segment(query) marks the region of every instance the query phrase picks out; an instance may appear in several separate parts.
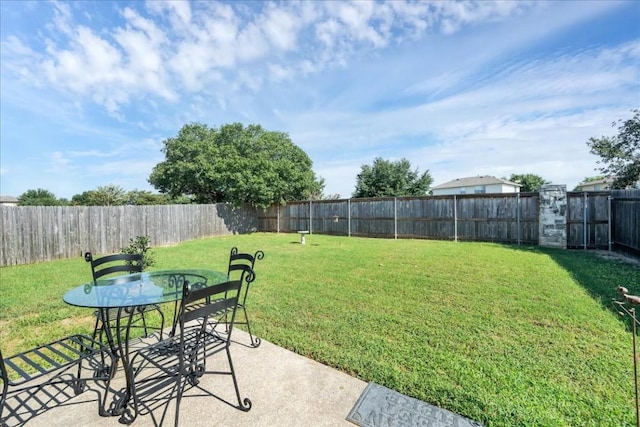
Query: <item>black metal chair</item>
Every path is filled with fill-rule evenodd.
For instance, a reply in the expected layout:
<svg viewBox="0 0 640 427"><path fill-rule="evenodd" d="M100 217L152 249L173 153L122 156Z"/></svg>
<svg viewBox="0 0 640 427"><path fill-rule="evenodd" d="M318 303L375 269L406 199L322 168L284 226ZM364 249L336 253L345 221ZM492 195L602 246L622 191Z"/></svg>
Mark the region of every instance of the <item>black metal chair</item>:
<svg viewBox="0 0 640 427"><path fill-rule="evenodd" d="M91 253L87 252L85 255L85 260L90 263L95 287L100 285L99 279L117 273L122 274L141 273L143 269L143 258L141 254L126 254L122 253L109 255L94 259ZM144 336L147 337L150 329L158 330L159 334L159 340L162 340L162 332L164 328L164 315L159 306L155 304L151 305L135 307L130 309L137 311L138 318L132 322L132 327L141 328L144 330ZM106 309L102 310L96 310L94 313L96 320L92 337L103 342L103 334L107 334L108 343L114 343L110 328L106 326L112 324L116 320L118 315L123 316L128 316L129 312L125 310L111 309ZM145 313L153 309L158 312L161 318L161 327L149 327L145 318Z"/></svg>
<svg viewBox="0 0 640 427"><path fill-rule="evenodd" d="M19 402L17 407L23 406L36 415L41 409L46 409L52 403L62 403L57 399L65 394L58 388L54 393L48 392L45 399L38 395L39 391L50 385L65 384L71 386L76 396L85 390L87 380L94 380L104 381L105 385L104 395L100 403L99 412L103 417L107 415L106 405L107 393L116 365L116 359L108 347L93 339L88 336L76 334L68 336L9 357L4 358L0 350L0 381L2 388L0 399L0 425L5 426L2 416L9 396L26 392L15 399ZM91 375L82 375L83 368L92 371ZM75 368L76 374L70 371ZM13 414L18 411L14 407Z"/></svg>
<svg viewBox="0 0 640 427"><path fill-rule="evenodd" d="M233 247L230 252L228 271L228 276L230 280L235 279L243 282L243 288L238 305L242 310L244 320L240 321L236 321L236 325L241 324L247 326L247 331L250 337L252 347L258 347L261 343L260 338L254 336L251 331L251 327L246 307L246 301L250 286L255 280L255 261L264 259L264 252L260 250L256 251L253 255L248 253L240 253L237 247Z"/></svg>
<svg viewBox="0 0 640 427"><path fill-rule="evenodd" d="M200 377L206 374L224 374L232 377L237 405L231 405L243 411L250 411L252 404L248 398L241 398L230 351L230 345L242 282L235 280L208 286L203 283L184 283L176 334L164 340L139 349L130 361L134 379L134 394L135 414L139 412L138 405L145 401L144 396L148 395L155 396L160 394L166 397L168 393L158 391L167 387L176 390L175 426L179 426L179 416L180 404L187 385L195 386L200 383ZM222 351L226 352L229 371L207 371L207 358ZM218 334L215 329L215 325L221 322L226 315L230 316L228 323L228 333ZM226 402L222 397L216 397ZM153 396L152 401L158 400Z"/></svg>

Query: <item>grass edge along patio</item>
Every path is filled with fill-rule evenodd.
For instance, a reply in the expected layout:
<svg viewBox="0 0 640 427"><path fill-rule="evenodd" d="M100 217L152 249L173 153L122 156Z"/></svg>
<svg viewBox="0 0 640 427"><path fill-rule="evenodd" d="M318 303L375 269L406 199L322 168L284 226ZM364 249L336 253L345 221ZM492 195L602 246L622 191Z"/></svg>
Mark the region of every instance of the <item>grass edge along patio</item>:
<svg viewBox="0 0 640 427"><path fill-rule="evenodd" d="M508 246L488 243L374 239L313 235L301 246L297 234L256 233L194 240L169 247L154 248L155 269L188 268L225 269L231 246L250 252L260 249L266 252L248 301L256 336L367 381L371 381L479 421L487 426L529 426L632 425L635 421L632 339L627 322L612 309L617 286L625 286L633 293L640 293L640 268L599 257L594 252ZM7 355L63 335L91 330L92 312L64 304L61 297L66 290L90 280L90 272L82 257L72 259L0 268L0 344Z"/></svg>

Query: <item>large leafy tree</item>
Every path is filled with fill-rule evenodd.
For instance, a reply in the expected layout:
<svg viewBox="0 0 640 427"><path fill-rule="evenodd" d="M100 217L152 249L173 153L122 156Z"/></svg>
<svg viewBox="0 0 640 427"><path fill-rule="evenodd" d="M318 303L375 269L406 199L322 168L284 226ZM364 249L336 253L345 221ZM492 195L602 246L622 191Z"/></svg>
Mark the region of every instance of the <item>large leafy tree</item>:
<svg viewBox="0 0 640 427"><path fill-rule="evenodd" d="M640 179L640 109L633 109L633 118L623 121L613 122L612 126L618 126L618 134L612 137L590 138L587 144L590 148L590 153L600 156L601 160L598 162L604 165L599 169L603 174L614 176L613 188L635 187Z"/></svg>
<svg viewBox="0 0 640 427"><path fill-rule="evenodd" d="M28 190L18 197L18 206L55 206L64 205L68 203L65 199L57 199L53 193L45 189L40 188L36 189L32 189Z"/></svg>
<svg viewBox="0 0 640 427"><path fill-rule="evenodd" d="M323 179L317 179L312 169L312 162L306 153L292 142L286 133L265 130L260 125L250 125L246 127L239 123L223 125L219 130L199 123L192 123L182 127L177 136L164 141L165 160L153 168L149 181L155 188L173 198L182 195L193 196L195 203L208 203L227 202L235 204L249 203L264 209L275 202L283 203L287 200L307 199L316 194L321 194L324 184Z"/></svg>
<svg viewBox="0 0 640 427"><path fill-rule="evenodd" d="M534 192L538 191L541 186L551 182L540 176L535 174L528 173L526 174L512 174L507 180L517 183L521 185L520 192Z"/></svg>
<svg viewBox="0 0 640 427"><path fill-rule="evenodd" d="M433 180L428 170L420 174L418 169L412 170L410 162L404 158L398 161L390 161L380 158L376 158L372 165L362 165L360 174L357 175L356 187L352 197L376 197L409 196L419 196L426 195Z"/></svg>

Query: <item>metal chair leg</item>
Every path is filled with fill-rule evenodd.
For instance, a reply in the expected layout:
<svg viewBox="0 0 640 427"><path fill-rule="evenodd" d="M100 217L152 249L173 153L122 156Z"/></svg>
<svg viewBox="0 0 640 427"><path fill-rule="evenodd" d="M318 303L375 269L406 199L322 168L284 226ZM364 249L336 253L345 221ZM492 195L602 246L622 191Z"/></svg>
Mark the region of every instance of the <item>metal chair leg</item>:
<svg viewBox="0 0 640 427"><path fill-rule="evenodd" d="M244 305L241 306L241 307L243 311L246 323L247 329L248 332L250 336L251 346L255 348L261 345L261 339L258 337L256 337L252 334L250 326L250 322L246 309Z"/></svg>
<svg viewBox="0 0 640 427"><path fill-rule="evenodd" d="M229 348L228 344L225 349L227 356L229 365L234 385L236 395L238 402L237 408L245 412L249 411L252 407L252 403L250 399L246 398L242 399L240 395L238 383L237 381Z"/></svg>

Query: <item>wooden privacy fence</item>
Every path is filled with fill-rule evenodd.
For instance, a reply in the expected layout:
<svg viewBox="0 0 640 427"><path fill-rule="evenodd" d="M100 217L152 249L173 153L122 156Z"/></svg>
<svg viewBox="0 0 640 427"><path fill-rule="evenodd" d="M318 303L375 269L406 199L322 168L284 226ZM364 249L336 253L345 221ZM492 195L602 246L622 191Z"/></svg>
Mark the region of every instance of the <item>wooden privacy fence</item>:
<svg viewBox="0 0 640 427"><path fill-rule="evenodd" d="M446 196L306 201L289 202L286 206L274 205L259 214L260 231L289 232L307 230L313 233L354 236L396 238L412 238L487 241L521 244L539 244L539 193L516 193L512 194L482 194ZM567 247L589 249L623 249L640 253L640 190L616 190L601 192L566 192Z"/></svg>
<svg viewBox="0 0 640 427"><path fill-rule="evenodd" d="M481 194L449 196L307 201L288 202L285 206L274 205L262 212L248 206L237 208L227 204L88 207L14 207L0 206L2 240L0 244L0 266L24 264L78 256L87 251L102 254L118 252L129 244L129 239L142 235L149 237L152 246L161 246L204 237L250 232L254 230L269 232L292 232L307 230L313 233L369 237L488 241L530 245L539 243L539 193L516 193L512 194ZM610 192L566 192L566 206L567 248L595 248L622 249L640 254L640 190L618 190Z"/></svg>
<svg viewBox="0 0 640 427"><path fill-rule="evenodd" d="M523 244L536 244L538 240L538 193L516 193L512 194L483 194L448 196L384 198L290 202L283 206L274 205L259 214L259 229L263 231L276 231L291 232L307 230L313 233L371 237L414 238L489 241Z"/></svg>
<svg viewBox="0 0 640 427"><path fill-rule="evenodd" d="M235 207L225 204L205 205L157 205L147 206L53 207L49 206L15 207L0 206L2 241L0 245L0 260L2 266L24 264L78 256L88 251L98 254L114 253L129 245L129 239L142 235L149 237L152 246L161 246L204 237L249 232L256 229L258 225L256 209L247 206Z"/></svg>

